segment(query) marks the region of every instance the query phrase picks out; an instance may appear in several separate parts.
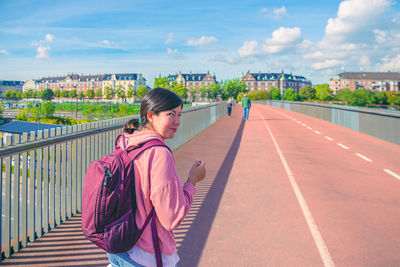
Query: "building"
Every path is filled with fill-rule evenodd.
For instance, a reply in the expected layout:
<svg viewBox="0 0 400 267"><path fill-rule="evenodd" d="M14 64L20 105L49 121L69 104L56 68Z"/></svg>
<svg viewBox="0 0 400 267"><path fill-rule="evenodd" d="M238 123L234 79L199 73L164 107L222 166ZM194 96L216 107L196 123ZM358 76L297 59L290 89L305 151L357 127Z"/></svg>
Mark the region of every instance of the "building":
<svg viewBox="0 0 400 267"><path fill-rule="evenodd" d="M39 81L37 80L32 79L27 81L26 81L23 86L23 92L30 90L34 90L35 91L39 90L40 86L39 88Z"/></svg>
<svg viewBox="0 0 400 267"><path fill-rule="evenodd" d="M23 87L24 83L23 81L10 81L0 80L0 96L3 96L6 91L10 90L22 92Z"/></svg>
<svg viewBox="0 0 400 267"><path fill-rule="evenodd" d="M334 92L345 88L349 88L350 90L365 89L373 91L379 91L383 92L388 91L399 91L400 76L400 72L344 72L330 79L329 84L330 89Z"/></svg>
<svg viewBox="0 0 400 267"><path fill-rule="evenodd" d="M169 75L167 77L169 84L170 85L171 85L175 82L178 84L182 84L187 88L190 90L193 88L196 90L196 95L199 96L199 88L202 86L208 87L212 84L216 84L217 83L215 75L216 74L212 75L208 72L206 73L199 73L195 74L191 73L187 74L182 74L180 71L179 74ZM189 91L189 98L191 94Z"/></svg>
<svg viewBox="0 0 400 267"><path fill-rule="evenodd" d="M29 80L23 90L30 90L28 89L39 90L43 90L48 88L53 90L67 91L76 90L78 93L81 92L85 93L87 90L91 89L95 91L99 90L99 89L103 91L103 97L104 95L104 89L108 86L115 89L121 86L127 91L131 84L135 90L139 88L140 85L145 85L146 81L142 74L129 73L131 74L108 74L86 75L70 74L66 76L49 77L43 78L39 80Z"/></svg>
<svg viewBox="0 0 400 267"><path fill-rule="evenodd" d="M267 90L272 87L280 88L282 94L287 88L292 88L298 93L301 87L308 86L312 86L312 83L304 77L291 74L286 74L282 71L281 73L252 73L251 74L249 70L244 76L243 74L241 80L245 83L247 88L249 91L256 90Z"/></svg>

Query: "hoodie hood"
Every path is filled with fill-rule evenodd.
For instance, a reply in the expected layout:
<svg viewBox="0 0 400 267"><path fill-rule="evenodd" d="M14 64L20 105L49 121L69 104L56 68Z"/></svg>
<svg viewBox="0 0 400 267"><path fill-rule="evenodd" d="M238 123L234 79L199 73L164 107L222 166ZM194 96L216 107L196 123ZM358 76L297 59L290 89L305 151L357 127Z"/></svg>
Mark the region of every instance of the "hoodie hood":
<svg viewBox="0 0 400 267"><path fill-rule="evenodd" d="M161 140L165 145L165 142L161 135L154 131L146 129L143 129L139 131L135 131L134 133L130 134L125 134L125 141L126 149L130 149L134 148L147 141L155 139ZM120 138L118 141L118 145L123 148L124 147L123 142L124 138Z"/></svg>

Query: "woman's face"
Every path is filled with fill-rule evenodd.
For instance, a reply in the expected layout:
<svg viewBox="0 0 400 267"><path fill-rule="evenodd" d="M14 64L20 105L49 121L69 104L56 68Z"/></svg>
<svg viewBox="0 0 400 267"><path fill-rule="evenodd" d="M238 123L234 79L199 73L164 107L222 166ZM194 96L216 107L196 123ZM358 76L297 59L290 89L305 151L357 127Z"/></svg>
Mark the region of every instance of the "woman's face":
<svg viewBox="0 0 400 267"><path fill-rule="evenodd" d="M179 126L180 126L182 113L181 112L182 108L179 106L175 108L170 110L163 111L156 115L155 115L151 112L150 111L151 114L148 113L148 115L150 123L150 128L158 133L165 139L169 139L173 138Z"/></svg>

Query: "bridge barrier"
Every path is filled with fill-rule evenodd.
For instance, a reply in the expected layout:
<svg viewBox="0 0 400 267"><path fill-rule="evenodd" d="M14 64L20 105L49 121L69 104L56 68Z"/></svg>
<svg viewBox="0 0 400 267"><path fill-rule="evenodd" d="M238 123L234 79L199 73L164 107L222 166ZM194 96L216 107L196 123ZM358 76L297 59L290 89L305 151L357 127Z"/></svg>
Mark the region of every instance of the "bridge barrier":
<svg viewBox="0 0 400 267"><path fill-rule="evenodd" d="M60 224L81 210L82 183L88 166L92 161L112 152L117 135L122 132L122 127L127 121L137 116L126 117L48 130L26 133L20 135L7 136L4 144L0 138L0 167L2 165L0 189L2 195L0 206L0 212L3 217L0 221L1 259L7 258ZM184 109L180 127L174 139L167 140L167 144L174 150L214 123L226 113L225 104L218 103L196 108Z"/></svg>
<svg viewBox="0 0 400 267"><path fill-rule="evenodd" d="M374 110L367 108L315 103L269 100L258 100L253 103L268 105L300 113L317 118L364 133L396 144L400 144L400 112L396 111Z"/></svg>

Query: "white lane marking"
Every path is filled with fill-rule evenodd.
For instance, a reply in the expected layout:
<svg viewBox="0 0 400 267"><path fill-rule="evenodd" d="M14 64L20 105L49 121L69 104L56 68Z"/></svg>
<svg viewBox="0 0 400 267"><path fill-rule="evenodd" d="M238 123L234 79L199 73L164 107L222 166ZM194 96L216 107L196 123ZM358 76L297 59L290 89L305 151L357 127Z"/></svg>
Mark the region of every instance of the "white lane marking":
<svg viewBox="0 0 400 267"><path fill-rule="evenodd" d="M400 180L400 175L399 175L392 171L388 169L384 169L385 172L399 180Z"/></svg>
<svg viewBox="0 0 400 267"><path fill-rule="evenodd" d="M308 126L307 129L312 130L312 128Z"/></svg>
<svg viewBox="0 0 400 267"><path fill-rule="evenodd" d="M303 123L302 122L302 126L306 127L307 125Z"/></svg>
<svg viewBox="0 0 400 267"><path fill-rule="evenodd" d="M349 149L350 148L340 143L338 143L336 144L345 149Z"/></svg>
<svg viewBox="0 0 400 267"><path fill-rule="evenodd" d="M294 176L287 162L280 149L278 144L273 135L268 125L264 119L264 125L265 125L277 151L284 167L293 189L307 223L324 265L326 267L333 267L335 266L327 247L319 231L314 219L302 194ZM262 117L260 113L257 111L260 117Z"/></svg>
<svg viewBox="0 0 400 267"><path fill-rule="evenodd" d="M331 137L325 136L326 139L330 141L334 141L333 140Z"/></svg>
<svg viewBox="0 0 400 267"><path fill-rule="evenodd" d="M301 124L300 120L299 122L298 120L297 123Z"/></svg>
<svg viewBox="0 0 400 267"><path fill-rule="evenodd" d="M314 130L315 133L321 135L321 132Z"/></svg>
<svg viewBox="0 0 400 267"><path fill-rule="evenodd" d="M372 162L372 160L363 155L359 153L355 153L357 156L365 160L365 161Z"/></svg>

